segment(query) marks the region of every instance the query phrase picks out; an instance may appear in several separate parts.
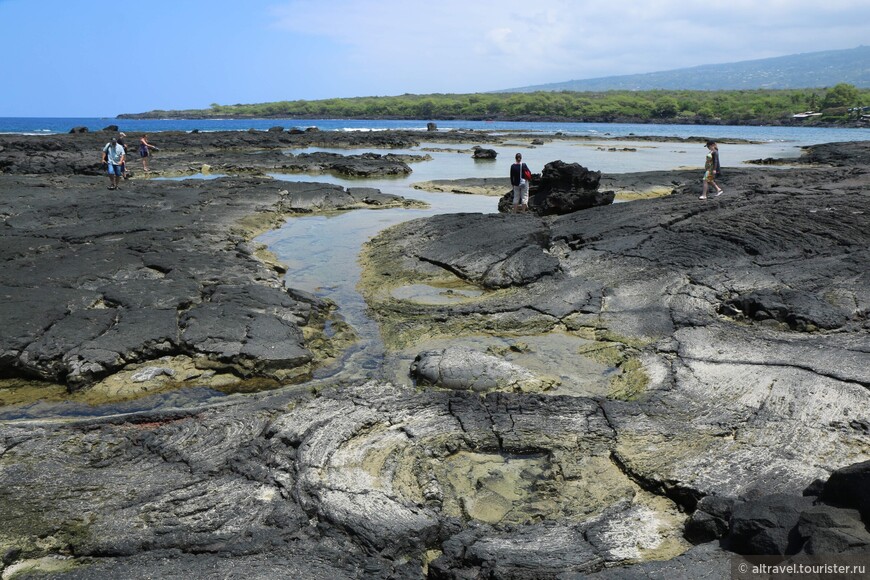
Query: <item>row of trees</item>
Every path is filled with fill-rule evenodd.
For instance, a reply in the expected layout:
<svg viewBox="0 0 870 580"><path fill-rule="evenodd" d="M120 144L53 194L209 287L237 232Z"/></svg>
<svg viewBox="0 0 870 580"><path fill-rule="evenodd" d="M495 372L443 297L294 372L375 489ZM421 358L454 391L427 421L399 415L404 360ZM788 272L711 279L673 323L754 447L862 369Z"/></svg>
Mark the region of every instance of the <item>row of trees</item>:
<svg viewBox="0 0 870 580"><path fill-rule="evenodd" d="M559 92L404 95L387 97L340 98L310 101L302 100L252 104L221 105L212 103L211 109L194 111L154 111L147 116L209 117L378 118L447 119L453 118L514 119L546 118L591 121L709 122L760 123L779 122L791 118L794 113L812 110L825 112L828 120L844 120L854 113L847 110L870 105L870 89L859 89L849 84L841 84L829 89L702 91L683 91L661 90L651 91Z"/></svg>

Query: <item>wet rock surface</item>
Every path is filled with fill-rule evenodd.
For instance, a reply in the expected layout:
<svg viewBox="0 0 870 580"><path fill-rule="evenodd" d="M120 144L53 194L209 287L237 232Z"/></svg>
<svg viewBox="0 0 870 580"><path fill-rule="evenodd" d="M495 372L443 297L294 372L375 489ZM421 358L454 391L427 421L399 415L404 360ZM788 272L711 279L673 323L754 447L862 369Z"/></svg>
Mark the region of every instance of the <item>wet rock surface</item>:
<svg viewBox="0 0 870 580"><path fill-rule="evenodd" d="M807 167L780 173L762 168L729 172L726 195L703 203L697 199L697 180L683 182L677 172L647 179L672 184L675 195L554 216L460 214L410 222L381 233L365 248L363 290L390 347L414 345L414 337L510 336L561 333L585 339L575 354L610 366L609 395L571 396L501 379L544 380L543 373L524 374L491 352L446 348L421 352L417 367L438 386L402 387L379 380L348 384L321 380L183 409L130 413L94 419L0 422L0 549L3 574L62 577L167 577L434 578L729 577L731 552L788 554L867 553L866 461L870 460L870 342L868 338L868 162L840 167ZM237 178L195 183L132 181L109 193L89 177L0 175L3 251L3 372L42 376L80 387L135 360L145 364L132 371L172 377L160 357L182 353L217 371L271 377L282 384L317 361L310 337L331 306L281 284L278 271L246 240L292 213L405 202L372 191ZM425 304L396 299L392 291L410 284L457 285L481 289L454 303ZM861 159L851 143L826 147Z"/></svg>

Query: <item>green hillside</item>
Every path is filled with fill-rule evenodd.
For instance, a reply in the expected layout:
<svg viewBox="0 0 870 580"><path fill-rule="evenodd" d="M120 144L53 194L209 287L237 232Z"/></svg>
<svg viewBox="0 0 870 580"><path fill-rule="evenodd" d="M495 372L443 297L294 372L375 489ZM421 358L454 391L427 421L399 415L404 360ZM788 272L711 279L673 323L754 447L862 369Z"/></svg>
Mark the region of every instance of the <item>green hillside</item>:
<svg viewBox="0 0 870 580"><path fill-rule="evenodd" d="M214 105L204 110L161 111L123 115L118 118L226 118L230 117L307 119L328 118L369 119L391 119L554 120L593 122L719 123L726 124L857 124L862 122L859 107L870 107L870 89L859 89L847 84L840 84L828 89L728 91L637 91L498 93L407 95L388 97L366 97L309 101L301 100L254 104ZM792 115L809 110L821 110L824 115L798 120Z"/></svg>

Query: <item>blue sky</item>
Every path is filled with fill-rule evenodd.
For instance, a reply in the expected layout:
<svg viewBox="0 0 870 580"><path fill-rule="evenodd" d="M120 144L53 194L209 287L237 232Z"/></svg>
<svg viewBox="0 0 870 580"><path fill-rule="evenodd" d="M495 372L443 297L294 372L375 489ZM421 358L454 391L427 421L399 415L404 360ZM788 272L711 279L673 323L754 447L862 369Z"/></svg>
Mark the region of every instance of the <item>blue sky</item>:
<svg viewBox="0 0 870 580"><path fill-rule="evenodd" d="M0 36L3 52L0 116L109 116L160 109L208 108L212 103L227 104L377 95L479 92L578 79L656 71L801 53L857 47L870 39L870 2L866 0L726 0L689 2L685 0L427 0L150 0L119 3L91 0L0 0Z"/></svg>

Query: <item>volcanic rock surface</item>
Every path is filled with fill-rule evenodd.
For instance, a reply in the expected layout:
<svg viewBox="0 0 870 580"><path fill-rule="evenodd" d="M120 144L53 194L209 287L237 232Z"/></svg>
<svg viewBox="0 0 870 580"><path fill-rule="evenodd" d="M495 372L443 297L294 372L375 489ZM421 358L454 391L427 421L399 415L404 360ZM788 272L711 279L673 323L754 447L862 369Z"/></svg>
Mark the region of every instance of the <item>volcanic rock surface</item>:
<svg viewBox="0 0 870 580"><path fill-rule="evenodd" d="M420 338L565 333L588 341L575 355L606 362L611 382L607 396L573 396L527 391L504 378L513 368L466 350L421 350L418 366L437 386L403 387L378 380L351 384L321 380L199 406L76 420L0 422L0 565L4 574L60 577L442 578L729 577L732 552L787 555L867 553L868 508L864 491L870 457L870 242L867 144L837 144L813 148L810 153L851 162L781 171L759 168L729 172L726 195L700 202L697 182L676 182L673 196L583 210L562 216L458 214L408 222L381 234L365 248L362 288L390 349L417 343ZM93 377L121 369L125 358L152 363L168 352L185 354L233 373L266 375L314 362L311 330L332 306L286 287L246 240L293 210L365 205L379 195L326 186L234 178L204 183L142 182L108 193L97 178L2 175L3 372L36 375L84 388ZM425 304L396 299L392 291L413 284L477 286L481 291L455 303ZM478 390L476 378L496 378Z"/></svg>
<svg viewBox="0 0 870 580"><path fill-rule="evenodd" d="M333 307L312 295L284 288L278 271L257 258L258 249L247 241L253 232L275 227L289 214L364 207L411 206L412 202L371 189L248 178L189 181L126 180L118 191L107 192L102 183L86 178L46 177L29 178L0 175L0 213L4 218L0 279L0 314L4 322L0 331L0 374L67 384L72 388L87 386L135 362L182 355L195 359L200 367L221 370L241 377L264 376L278 380L306 376L315 357L304 336L305 328L322 326Z"/></svg>

